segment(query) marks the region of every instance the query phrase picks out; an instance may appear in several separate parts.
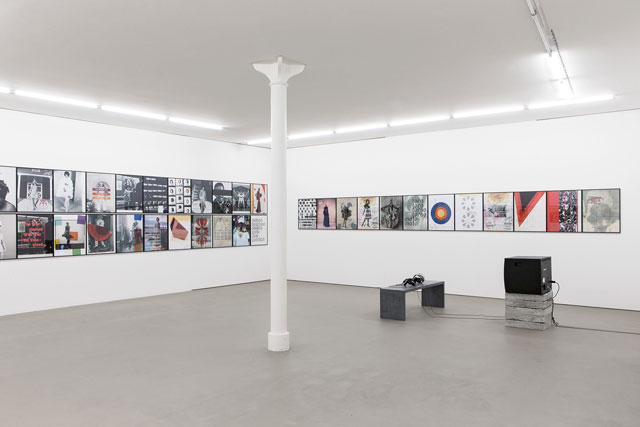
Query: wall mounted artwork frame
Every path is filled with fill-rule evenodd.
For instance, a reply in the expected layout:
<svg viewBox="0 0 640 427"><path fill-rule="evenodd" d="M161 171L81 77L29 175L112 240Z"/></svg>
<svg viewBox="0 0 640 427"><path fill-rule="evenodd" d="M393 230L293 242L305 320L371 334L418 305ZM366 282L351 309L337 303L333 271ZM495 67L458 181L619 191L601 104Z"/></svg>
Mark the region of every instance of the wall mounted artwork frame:
<svg viewBox="0 0 640 427"><path fill-rule="evenodd" d="M169 249L168 244L169 237L168 234L168 215L164 214L156 214L152 215L144 215L144 252L148 252L165 251Z"/></svg>
<svg viewBox="0 0 640 427"><path fill-rule="evenodd" d="M17 253L16 240L17 236L16 225L17 216L14 214L8 214L0 213L0 262L4 260L11 260L17 258Z"/></svg>
<svg viewBox="0 0 640 427"><path fill-rule="evenodd" d="M191 218L191 225L192 229L191 234L191 249L204 249L213 247L213 238L212 215L193 215Z"/></svg>
<svg viewBox="0 0 640 427"><path fill-rule="evenodd" d="M379 198L375 196L358 197L358 230L379 230Z"/></svg>
<svg viewBox="0 0 640 427"><path fill-rule="evenodd" d="M251 214L251 184L245 183L240 183L232 182L233 212L235 214Z"/></svg>
<svg viewBox="0 0 640 427"><path fill-rule="evenodd" d="M545 232L547 229L547 191L527 191L523 192L513 192L514 206L514 231L519 232Z"/></svg>
<svg viewBox="0 0 640 427"><path fill-rule="evenodd" d="M547 232L571 232L576 233L582 231L582 190L561 190L559 191L547 191Z"/></svg>
<svg viewBox="0 0 640 427"><path fill-rule="evenodd" d="M336 205L337 217L336 228L338 230L357 230L357 197L346 197L344 198L336 198Z"/></svg>
<svg viewBox="0 0 640 427"><path fill-rule="evenodd" d="M49 169L17 168L17 212L53 212L53 171Z"/></svg>
<svg viewBox="0 0 640 427"><path fill-rule="evenodd" d="M141 253L144 249L144 218L142 214L137 213L135 214L118 214L116 218L116 253Z"/></svg>
<svg viewBox="0 0 640 427"><path fill-rule="evenodd" d="M87 217L83 214L63 214L65 215L56 214L54 217L54 257L65 256L81 256L86 254L86 225Z"/></svg>
<svg viewBox="0 0 640 427"><path fill-rule="evenodd" d="M116 212L116 194L115 187L116 178L115 174L104 173L86 172L86 203L87 205L86 212L91 213L112 213Z"/></svg>
<svg viewBox="0 0 640 427"><path fill-rule="evenodd" d="M379 222L380 230L403 230L403 196L380 196L379 201Z"/></svg>
<svg viewBox="0 0 640 427"><path fill-rule="evenodd" d="M317 229L317 198L304 198L298 200L298 229Z"/></svg>
<svg viewBox="0 0 640 427"><path fill-rule="evenodd" d="M28 258L32 258L53 257L54 251L54 239L53 214L45 214L33 213L31 214L18 214L16 227L17 231L16 245L17 251L17 259Z"/></svg>
<svg viewBox="0 0 640 427"><path fill-rule="evenodd" d="M325 229L336 230L336 213L336 198L321 198L316 201L317 208L316 215L316 222L318 229Z"/></svg>
<svg viewBox="0 0 640 427"><path fill-rule="evenodd" d="M429 216L428 211L428 195L403 195L403 230L418 231L428 231L428 220Z"/></svg>
<svg viewBox="0 0 640 427"><path fill-rule="evenodd" d="M459 193L455 195L455 231L483 231L483 193Z"/></svg>
<svg viewBox="0 0 640 427"><path fill-rule="evenodd" d="M495 231L500 232L509 231L513 231L513 224L514 220L513 215L513 192L493 192L491 193L483 193L483 218L484 223L483 228L484 231Z"/></svg>
<svg viewBox="0 0 640 427"><path fill-rule="evenodd" d="M264 246L268 244L268 217L265 215L251 215L251 246Z"/></svg>
<svg viewBox="0 0 640 427"><path fill-rule="evenodd" d="M128 212L143 213L143 177L134 175L126 175L116 174L116 212Z"/></svg>
<svg viewBox="0 0 640 427"><path fill-rule="evenodd" d="M620 195L622 191L618 188L611 188L607 189L590 189L582 190L582 233L621 233L621 200Z"/></svg>
<svg viewBox="0 0 640 427"><path fill-rule="evenodd" d="M17 212L17 172L16 167L0 166L0 212Z"/></svg>
<svg viewBox="0 0 640 427"><path fill-rule="evenodd" d="M66 170L53 170L54 199L54 212L77 213L81 213L85 212L86 202L86 173L82 171Z"/></svg>
<svg viewBox="0 0 640 427"><path fill-rule="evenodd" d="M168 250L182 250L191 249L191 215L185 214L170 214L168 220L169 224L168 226L169 230L168 235L169 236L168 243Z"/></svg>
<svg viewBox="0 0 640 427"><path fill-rule="evenodd" d="M267 184L251 184L251 192L252 196L251 201L251 214L267 214L268 207L267 190Z"/></svg>
<svg viewBox="0 0 640 427"><path fill-rule="evenodd" d="M455 194L438 194L436 195L428 195L429 205L428 214L429 220L429 231L455 231Z"/></svg>
<svg viewBox="0 0 640 427"><path fill-rule="evenodd" d="M232 223L233 247L243 247L251 245L251 215L232 215Z"/></svg>

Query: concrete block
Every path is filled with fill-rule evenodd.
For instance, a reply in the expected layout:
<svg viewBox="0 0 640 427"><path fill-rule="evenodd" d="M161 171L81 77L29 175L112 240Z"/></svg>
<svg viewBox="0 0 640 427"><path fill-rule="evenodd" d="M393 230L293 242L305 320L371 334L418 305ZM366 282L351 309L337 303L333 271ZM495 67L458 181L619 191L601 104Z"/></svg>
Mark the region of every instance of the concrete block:
<svg viewBox="0 0 640 427"><path fill-rule="evenodd" d="M505 326L509 327L529 329L536 330L545 330L549 328L552 324L542 323L526 322L515 320L505 320Z"/></svg>
<svg viewBox="0 0 640 427"><path fill-rule="evenodd" d="M552 292L548 292L542 295L521 294L509 293L505 293L505 301L532 301L536 302L549 301L552 299Z"/></svg>

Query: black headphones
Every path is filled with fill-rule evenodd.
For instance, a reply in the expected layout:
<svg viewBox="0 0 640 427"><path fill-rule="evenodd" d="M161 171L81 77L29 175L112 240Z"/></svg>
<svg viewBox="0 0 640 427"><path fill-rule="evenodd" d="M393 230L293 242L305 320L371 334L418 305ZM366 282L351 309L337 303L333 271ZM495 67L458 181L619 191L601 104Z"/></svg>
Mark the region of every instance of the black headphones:
<svg viewBox="0 0 640 427"><path fill-rule="evenodd" d="M414 286L419 285L424 283L425 279L423 275L419 273L413 276L414 277L404 279L403 283L403 286Z"/></svg>

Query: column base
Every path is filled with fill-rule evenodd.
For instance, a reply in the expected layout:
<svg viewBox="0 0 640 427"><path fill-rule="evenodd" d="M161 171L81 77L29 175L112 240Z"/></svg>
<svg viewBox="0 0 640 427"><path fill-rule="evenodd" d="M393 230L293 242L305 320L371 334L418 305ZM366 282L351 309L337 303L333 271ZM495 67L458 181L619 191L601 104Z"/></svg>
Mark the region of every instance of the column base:
<svg viewBox="0 0 640 427"><path fill-rule="evenodd" d="M268 351L278 352L287 351L290 349L290 336L289 332L278 333L270 332L268 334Z"/></svg>

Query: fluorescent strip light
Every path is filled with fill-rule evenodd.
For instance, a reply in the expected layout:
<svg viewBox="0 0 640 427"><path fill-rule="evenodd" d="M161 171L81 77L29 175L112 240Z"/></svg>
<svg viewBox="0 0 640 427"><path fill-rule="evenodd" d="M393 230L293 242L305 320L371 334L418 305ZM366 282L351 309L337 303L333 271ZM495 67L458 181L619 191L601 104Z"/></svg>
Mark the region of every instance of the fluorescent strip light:
<svg viewBox="0 0 640 427"><path fill-rule="evenodd" d="M212 123L193 120L189 119L173 117L169 117L169 121L175 123L181 124L189 126L199 127L209 129L217 130L221 130L224 128L220 125Z"/></svg>
<svg viewBox="0 0 640 427"><path fill-rule="evenodd" d="M385 122L378 122L376 123L372 123L364 125L353 126L349 127L337 128L335 131L336 134L348 133L353 132L358 132L370 130L386 128L389 125Z"/></svg>
<svg viewBox="0 0 640 427"><path fill-rule="evenodd" d="M607 94L603 95L589 97L569 99L564 100L536 103L530 104L527 108L531 110L561 106L589 103L605 101L611 100L615 98L615 96L611 94Z"/></svg>
<svg viewBox="0 0 640 427"><path fill-rule="evenodd" d="M437 116L425 117L409 119L392 121L388 124L393 127L428 123L447 120L451 118L449 115L439 115Z"/></svg>
<svg viewBox="0 0 640 427"><path fill-rule="evenodd" d="M20 90L15 90L14 93L15 95L29 98L64 104L94 109L98 108L98 104L71 98L63 97L40 93L28 91Z"/></svg>
<svg viewBox="0 0 640 427"><path fill-rule="evenodd" d="M247 144L251 145L255 145L269 143L271 142L271 138L269 137L270 138L265 138L248 141L247 140Z"/></svg>
<svg viewBox="0 0 640 427"><path fill-rule="evenodd" d="M167 120L167 116L159 114L136 110L122 107L106 105L102 105L100 108L105 111L134 116L139 117L152 119L157 120Z"/></svg>
<svg viewBox="0 0 640 427"><path fill-rule="evenodd" d="M316 131L303 133L295 134L290 135L288 139L290 140L294 140L324 136L333 135L334 131L332 130L323 130L319 131Z"/></svg>
<svg viewBox="0 0 640 427"><path fill-rule="evenodd" d="M523 106L511 106L507 107L502 107L494 108L479 110L469 111L458 113L453 113L453 118L456 119L472 117L476 117L490 115L506 113L521 111L526 108Z"/></svg>
<svg viewBox="0 0 640 427"><path fill-rule="evenodd" d="M0 93L6 94L10 94L11 92L10 88L6 87L0 87Z"/></svg>

